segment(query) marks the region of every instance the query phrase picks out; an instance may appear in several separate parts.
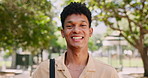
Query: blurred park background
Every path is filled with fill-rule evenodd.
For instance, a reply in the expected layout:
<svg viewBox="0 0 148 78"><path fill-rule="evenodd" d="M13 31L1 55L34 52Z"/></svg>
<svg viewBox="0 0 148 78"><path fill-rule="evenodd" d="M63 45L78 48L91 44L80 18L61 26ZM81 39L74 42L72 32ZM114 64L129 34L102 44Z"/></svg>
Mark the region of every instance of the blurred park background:
<svg viewBox="0 0 148 78"><path fill-rule="evenodd" d="M65 52L66 48L66 44L64 40L61 36L60 29L61 29L60 14L64 6L65 6L71 2L76 1L81 2L85 2L87 7L91 10L92 14L92 26L94 29L93 37L89 41L89 52L97 59L111 65L116 68L121 78L137 78L148 77L148 18L148 0L0 0L0 78L29 78L32 73L39 63L49 58L53 58L58 56Z"/></svg>

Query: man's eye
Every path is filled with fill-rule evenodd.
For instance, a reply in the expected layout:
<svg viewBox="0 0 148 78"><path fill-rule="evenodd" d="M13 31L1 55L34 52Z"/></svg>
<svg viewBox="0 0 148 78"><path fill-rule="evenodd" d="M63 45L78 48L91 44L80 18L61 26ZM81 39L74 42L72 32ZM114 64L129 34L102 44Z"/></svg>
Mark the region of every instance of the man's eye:
<svg viewBox="0 0 148 78"><path fill-rule="evenodd" d="M67 25L68 26L65 26L69 28L73 26L71 25Z"/></svg>
<svg viewBox="0 0 148 78"><path fill-rule="evenodd" d="M85 25L80 25L83 26L87 26Z"/></svg>

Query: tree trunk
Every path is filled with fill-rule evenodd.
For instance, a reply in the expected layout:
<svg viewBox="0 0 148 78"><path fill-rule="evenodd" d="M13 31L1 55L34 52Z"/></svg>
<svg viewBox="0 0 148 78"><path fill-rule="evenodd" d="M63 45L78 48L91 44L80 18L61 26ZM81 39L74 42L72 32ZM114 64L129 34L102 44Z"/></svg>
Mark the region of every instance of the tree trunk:
<svg viewBox="0 0 148 78"><path fill-rule="evenodd" d="M12 69L16 68L16 53L14 51L12 54L12 59L11 68L14 68Z"/></svg>
<svg viewBox="0 0 148 78"><path fill-rule="evenodd" d="M41 49L41 62L43 62L43 49Z"/></svg>
<svg viewBox="0 0 148 78"><path fill-rule="evenodd" d="M144 77L148 77L148 58L147 49L144 49L142 53L142 51L138 51L140 52L143 63L144 69Z"/></svg>
<svg viewBox="0 0 148 78"><path fill-rule="evenodd" d="M12 57L11 68L14 68L12 69L16 68L16 52L17 48L15 47L13 48Z"/></svg>

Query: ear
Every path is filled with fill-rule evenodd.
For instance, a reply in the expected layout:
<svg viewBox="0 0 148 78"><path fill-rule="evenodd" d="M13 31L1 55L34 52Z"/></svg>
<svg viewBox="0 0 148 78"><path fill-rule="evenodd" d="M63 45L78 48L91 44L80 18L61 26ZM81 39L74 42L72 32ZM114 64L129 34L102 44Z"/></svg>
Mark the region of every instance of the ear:
<svg viewBox="0 0 148 78"><path fill-rule="evenodd" d="M61 34L64 39L64 29L61 29Z"/></svg>
<svg viewBox="0 0 148 78"><path fill-rule="evenodd" d="M89 37L91 37L93 33L93 28L89 28Z"/></svg>

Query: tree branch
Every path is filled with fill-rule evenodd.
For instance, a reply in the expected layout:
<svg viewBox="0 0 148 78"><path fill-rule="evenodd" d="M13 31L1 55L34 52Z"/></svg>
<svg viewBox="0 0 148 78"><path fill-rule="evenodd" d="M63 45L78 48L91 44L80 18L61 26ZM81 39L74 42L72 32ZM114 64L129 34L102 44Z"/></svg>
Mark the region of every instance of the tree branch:
<svg viewBox="0 0 148 78"><path fill-rule="evenodd" d="M112 25L108 25L111 29L119 31L125 32L125 31L119 28L112 27L114 26Z"/></svg>
<svg viewBox="0 0 148 78"><path fill-rule="evenodd" d="M142 9L140 11L142 15L143 13L143 12L145 5L145 1L147 0L141 0L142 4Z"/></svg>
<svg viewBox="0 0 148 78"><path fill-rule="evenodd" d="M143 36L142 25L141 25L134 21L130 19L128 15L127 16L127 12L125 8L124 7L125 14L129 24L129 28L131 33L133 33L132 27L131 23L133 22L135 25L139 26L141 30L140 29L140 34L139 39L135 39L137 38L133 35L134 36L131 36L134 41L136 44L135 46L135 47L140 48L138 47L139 46L141 46L142 48L143 44ZM137 46L136 45L139 45Z"/></svg>
<svg viewBox="0 0 148 78"><path fill-rule="evenodd" d="M117 25L120 30L120 28L119 23L117 21Z"/></svg>
<svg viewBox="0 0 148 78"><path fill-rule="evenodd" d="M143 28L143 32L144 34L148 34L148 30L147 30Z"/></svg>
<svg viewBox="0 0 148 78"><path fill-rule="evenodd" d="M143 28L140 28L140 32L139 41L139 45L140 47L144 47L144 37Z"/></svg>
<svg viewBox="0 0 148 78"><path fill-rule="evenodd" d="M124 7L124 12L129 24L129 25L130 32L134 32L132 30L131 21L128 15L127 14L126 9Z"/></svg>
<svg viewBox="0 0 148 78"><path fill-rule="evenodd" d="M122 37L123 36L132 46L134 46L136 49L138 46L128 39L129 38L124 35L122 34L124 33L120 33Z"/></svg>

